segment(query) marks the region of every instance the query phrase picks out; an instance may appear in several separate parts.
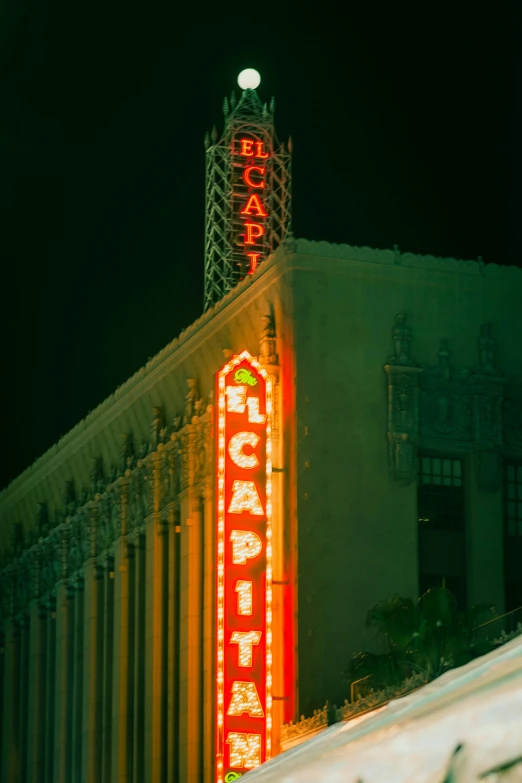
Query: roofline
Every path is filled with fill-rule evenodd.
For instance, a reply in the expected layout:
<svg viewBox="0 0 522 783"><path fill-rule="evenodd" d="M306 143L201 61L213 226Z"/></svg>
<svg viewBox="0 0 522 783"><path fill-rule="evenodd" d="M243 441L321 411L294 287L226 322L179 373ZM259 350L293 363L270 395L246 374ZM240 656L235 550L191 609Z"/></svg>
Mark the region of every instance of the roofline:
<svg viewBox="0 0 522 783"><path fill-rule="evenodd" d="M522 280L522 269L515 266L503 266L495 264L486 264L481 260L467 260L409 253L402 253L398 250L378 249L302 239L289 238L261 265L255 275L248 276L218 302L193 322L120 386L5 487L0 493L0 506L14 490L62 449L73 441L117 402L122 399L169 357L189 342L204 326L241 296L248 288L258 283L283 255L303 255L391 266L397 266L493 278Z"/></svg>

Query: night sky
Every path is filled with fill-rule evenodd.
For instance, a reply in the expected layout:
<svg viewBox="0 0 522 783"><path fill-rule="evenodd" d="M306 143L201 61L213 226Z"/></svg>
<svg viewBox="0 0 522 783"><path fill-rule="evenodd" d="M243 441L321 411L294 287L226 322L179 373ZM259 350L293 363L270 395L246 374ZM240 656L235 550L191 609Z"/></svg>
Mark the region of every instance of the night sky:
<svg viewBox="0 0 522 783"><path fill-rule="evenodd" d="M241 2L210 5L150 0L134 5L117 1L83 4L32 0L5 0L0 10L0 251L2 275L0 424L6 464L0 473L0 486L4 486L203 312L204 134L215 122L221 131L223 97L235 88L237 75L244 67L256 67L263 77L258 93L264 101L274 95L279 138L293 137L294 233L303 238L386 248L396 244L404 251L521 264L518 232L522 170L520 152L521 124L516 110L522 86L513 56L520 47L520 21L507 3L328 3L294 5Z"/></svg>

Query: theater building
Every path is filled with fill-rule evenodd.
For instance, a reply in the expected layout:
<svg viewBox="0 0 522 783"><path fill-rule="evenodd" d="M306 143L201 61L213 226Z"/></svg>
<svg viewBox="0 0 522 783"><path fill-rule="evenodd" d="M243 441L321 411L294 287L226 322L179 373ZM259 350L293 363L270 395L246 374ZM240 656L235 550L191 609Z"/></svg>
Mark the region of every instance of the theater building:
<svg viewBox="0 0 522 783"><path fill-rule="evenodd" d="M519 268L294 239L290 224L290 149L275 140L272 109L261 104L254 89L245 89L238 103L227 103L223 137L207 137L207 211L204 314L0 493L1 619L1 775L5 783L229 783L280 750L281 725L341 696L341 674L353 651L367 647L363 620L370 605L395 593L412 597L433 584L447 584L463 605L488 601L500 612L522 605L522 307L522 273Z"/></svg>

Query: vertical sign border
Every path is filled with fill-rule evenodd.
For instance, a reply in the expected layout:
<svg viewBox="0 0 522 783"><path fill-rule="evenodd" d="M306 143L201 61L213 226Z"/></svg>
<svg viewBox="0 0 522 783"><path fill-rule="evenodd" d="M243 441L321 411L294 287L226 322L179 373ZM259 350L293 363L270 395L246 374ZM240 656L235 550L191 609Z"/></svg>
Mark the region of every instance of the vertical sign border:
<svg viewBox="0 0 522 783"><path fill-rule="evenodd" d="M224 729L224 554L225 509L224 504L225 480L225 439L226 405L225 379L231 370L246 359L265 381L266 433L266 589L265 597L266 609L266 724L265 757L262 761L270 759L271 754L272 704L272 443L271 436L272 398L272 380L264 367L245 350L228 361L218 373L218 432L217 539L217 641L216 706L217 710L216 753L216 783L223 783Z"/></svg>

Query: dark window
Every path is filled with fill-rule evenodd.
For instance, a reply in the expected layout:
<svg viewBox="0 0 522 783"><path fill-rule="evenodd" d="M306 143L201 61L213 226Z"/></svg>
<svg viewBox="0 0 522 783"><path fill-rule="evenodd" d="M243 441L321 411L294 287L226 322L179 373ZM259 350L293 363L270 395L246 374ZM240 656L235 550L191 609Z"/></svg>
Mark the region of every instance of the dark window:
<svg viewBox="0 0 522 783"><path fill-rule="evenodd" d="M505 467L505 531L507 536L515 536L522 537L522 464L507 463Z"/></svg>
<svg viewBox="0 0 522 783"><path fill-rule="evenodd" d="M463 464L460 459L437 455L421 454L419 458L418 505L418 549L419 589L420 595L430 588L444 586L453 593L460 609L464 609L466 605L467 555L466 549L465 510L463 479Z"/></svg>
<svg viewBox="0 0 522 783"><path fill-rule="evenodd" d="M443 530L463 531L465 522L462 461L458 459L421 455L419 459L418 514L419 527L424 528Z"/></svg>

